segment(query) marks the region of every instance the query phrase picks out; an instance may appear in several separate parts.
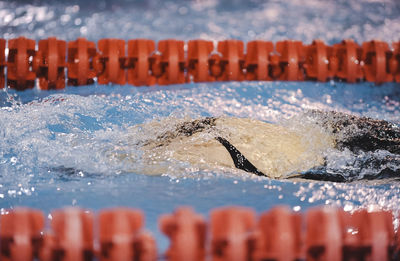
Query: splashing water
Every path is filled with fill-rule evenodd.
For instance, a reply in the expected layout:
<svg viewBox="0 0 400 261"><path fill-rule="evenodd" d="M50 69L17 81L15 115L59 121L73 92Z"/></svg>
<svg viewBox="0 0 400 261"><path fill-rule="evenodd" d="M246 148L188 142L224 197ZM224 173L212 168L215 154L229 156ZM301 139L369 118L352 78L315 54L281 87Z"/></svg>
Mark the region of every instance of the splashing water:
<svg viewBox="0 0 400 261"><path fill-rule="evenodd" d="M37 100L23 100L32 95L21 94L20 102L14 102L9 106L2 107L1 126L2 144L1 148L3 180L12 182L17 174L21 183L29 183L33 176L63 168L104 175L119 174L133 168L127 162L116 160L109 156L111 151L118 151L119 147L124 146L125 151L140 158L140 150L133 145L142 140L154 138L168 128L173 128L176 124L161 125L156 128L142 130L132 134L129 130L131 126L169 117L168 121L206 116L223 116L245 117L275 123L281 123L292 129L304 129L306 117L300 113L309 109L338 110L353 113L360 97L354 97L341 106L336 101L340 101L344 91L348 93L350 85L341 85L324 103L317 99L318 95L312 91L318 84L280 84L280 88L274 88L278 83L228 83L230 84L193 85L150 90L146 89L103 88L104 94L88 95L56 94ZM388 152L380 151L356 155L346 150L342 151L332 150L327 155L327 172L339 169L352 175L356 172L360 175L372 175L376 171L361 162L367 162L370 157L386 157ZM397 112L391 113L385 93L396 92L396 88L389 85L381 90L381 100L365 105L363 115L375 115L377 109L383 118L396 123ZM318 87L325 97L331 92L331 86L327 84ZM11 103L10 97L15 97L8 93L7 103ZM305 134L307 138L312 139L312 135ZM331 106L332 99L337 106ZM377 92L372 87L369 92ZM292 117L297 114L298 120ZM189 166L183 165L184 169Z"/></svg>

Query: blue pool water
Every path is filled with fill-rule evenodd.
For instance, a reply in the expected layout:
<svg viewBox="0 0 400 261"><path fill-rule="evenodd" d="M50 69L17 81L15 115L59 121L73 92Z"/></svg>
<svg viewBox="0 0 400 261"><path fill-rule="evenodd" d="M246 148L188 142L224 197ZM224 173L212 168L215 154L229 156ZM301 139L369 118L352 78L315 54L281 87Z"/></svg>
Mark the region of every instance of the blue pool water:
<svg viewBox="0 0 400 261"><path fill-rule="evenodd" d="M107 207L126 206L142 209L146 216L147 227L155 234L162 250L168 242L157 230L157 217L181 205L190 205L205 216L212 208L232 204L252 207L259 212L266 210L277 204L286 204L297 211L321 204L342 206L347 210L375 206L398 211L400 204L400 183L358 183L340 184L327 182L297 183L259 178L236 170L200 170L184 164L173 166L163 176L149 176L129 172L129 164L110 159L106 153L125 137L130 126L170 117L175 118L210 116L229 116L253 118L269 122L281 122L310 109L333 110L381 119L400 124L400 85L392 83L376 86L370 83L349 84L337 82L320 83L310 82L231 82L145 87L106 85L96 85L80 87L69 87L61 91L40 91L36 89L19 92L7 89L0 91L0 206L2 210L19 206L28 206L40 209L47 213L54 209L71 205L96 210ZM38 40L53 35L69 41L81 36L95 41L103 37L115 37L126 39L145 37L156 40L168 38L191 39L200 38L217 40L235 38L247 41L260 38L274 41L291 38L308 42L318 37L331 44L348 37L361 42L377 37L388 42L400 39L400 5L395 1L366 1L362 5L356 1L291 1L287 3L256 1L251 2L200 0L191 2L129 1L69 2L54 2L53 6L39 1L32 5L21 2L0 2L0 34L7 39L21 35ZM351 163L353 155L339 154L336 165Z"/></svg>

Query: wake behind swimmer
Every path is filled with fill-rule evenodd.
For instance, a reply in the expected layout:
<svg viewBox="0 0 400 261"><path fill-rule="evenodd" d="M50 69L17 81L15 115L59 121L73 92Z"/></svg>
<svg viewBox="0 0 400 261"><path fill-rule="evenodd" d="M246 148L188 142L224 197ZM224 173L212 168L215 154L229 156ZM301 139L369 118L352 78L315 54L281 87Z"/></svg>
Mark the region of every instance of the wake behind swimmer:
<svg viewBox="0 0 400 261"><path fill-rule="evenodd" d="M398 126L389 122L335 112L310 111L304 114L297 125L287 126L240 118L210 117L193 120L187 120L174 123L167 119L160 121L132 127L131 131L139 128L145 131L157 128L163 130L153 138L140 141L137 146L142 150L142 160L145 166L139 172L155 175L165 173L174 161L185 162L200 169L218 167L236 168L260 176L266 176L272 178L282 178L297 177L309 179L337 181L348 181L362 179L393 177L400 177L400 130ZM332 159L333 151L339 155L349 151L356 159L339 166L332 166L337 159ZM364 173L367 168L373 168L373 174ZM352 164L354 168L345 165Z"/></svg>

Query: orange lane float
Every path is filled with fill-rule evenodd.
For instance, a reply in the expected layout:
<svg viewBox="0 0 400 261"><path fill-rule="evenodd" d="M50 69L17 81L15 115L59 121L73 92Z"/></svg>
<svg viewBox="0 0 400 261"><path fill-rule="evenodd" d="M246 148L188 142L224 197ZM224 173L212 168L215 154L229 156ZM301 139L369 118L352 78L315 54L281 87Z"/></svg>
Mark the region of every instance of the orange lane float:
<svg viewBox="0 0 400 261"><path fill-rule="evenodd" d="M206 224L204 218L197 214L190 208L186 207L187 208L182 207L174 212L172 215L163 215L159 221L160 229L164 234L168 236L171 242L170 246L166 253L167 260L176 261L182 261L189 260L198 261L205 260Z"/></svg>
<svg viewBox="0 0 400 261"><path fill-rule="evenodd" d="M211 255L213 261L233 261L250 260L251 256L250 246L251 246L253 238L252 232L255 230L256 220L255 212L251 209L240 207L228 207L215 210L211 212L210 230L211 236Z"/></svg>
<svg viewBox="0 0 400 261"><path fill-rule="evenodd" d="M134 249L133 245L134 237L142 227L144 222L143 214L139 211L119 208L121 209L118 209L105 210L99 213L99 222L100 230L99 234L100 244L100 260L106 261L109 260L132 260L134 255Z"/></svg>
<svg viewBox="0 0 400 261"><path fill-rule="evenodd" d="M390 55L389 66L389 70L392 75L395 82L400 82L400 41L398 42L396 42L392 43L393 48L393 52Z"/></svg>
<svg viewBox="0 0 400 261"><path fill-rule="evenodd" d="M150 261L155 259L155 243L153 239L143 234L141 230L144 224L144 218L141 211L124 208L116 208L107 210L101 211L99 215L99 221L100 231L99 235L100 243L100 248L99 259L103 261L127 260Z"/></svg>
<svg viewBox="0 0 400 261"><path fill-rule="evenodd" d="M347 212L341 212L343 237L343 258L347 260L391 260L391 258L395 244L395 237L393 223L393 218L391 213L386 211L372 212L368 213L365 209L354 213L352 215Z"/></svg>
<svg viewBox="0 0 400 261"><path fill-rule="evenodd" d="M305 47L305 63L304 65L306 77L307 79L316 80L322 82L326 81L334 76L331 69L332 65L329 60L332 56L332 47L326 46L324 42L320 40L314 40L311 45Z"/></svg>
<svg viewBox="0 0 400 261"><path fill-rule="evenodd" d="M333 46L333 55L338 61L337 69L335 75L337 77L350 83L355 83L353 82L359 81L364 78L362 70L362 65L361 61L362 54L362 50L360 46L352 40L343 40L342 42Z"/></svg>
<svg viewBox="0 0 400 261"><path fill-rule="evenodd" d="M286 81L303 81L304 79L303 67L302 66L304 63L304 48L302 42L298 41L287 40L285 41L281 41L276 43L277 58L274 64L274 74L279 80Z"/></svg>
<svg viewBox="0 0 400 261"><path fill-rule="evenodd" d="M244 46L242 41L236 40L226 40L218 42L218 52L221 53L221 79L219 80L226 81L242 81L245 77L243 69L244 65Z"/></svg>
<svg viewBox="0 0 400 261"><path fill-rule="evenodd" d="M187 64L188 68L188 78L193 77L193 82L209 82L213 80L209 72L209 57L214 49L212 41L200 40L193 40L188 42L188 56L187 60L188 60Z"/></svg>
<svg viewBox="0 0 400 261"><path fill-rule="evenodd" d="M105 84L112 83L117 84L124 85L126 81L125 72L125 41L118 39L102 39L98 41L98 56L97 56L94 64L98 79L98 84Z"/></svg>
<svg viewBox="0 0 400 261"><path fill-rule="evenodd" d="M5 50L6 46L6 42L4 39L0 39L0 89L3 89L5 85L5 73L6 61Z"/></svg>
<svg viewBox="0 0 400 261"><path fill-rule="evenodd" d="M340 215L341 213L338 209L326 208L320 209L312 209L307 212L306 217L306 225L307 229L305 237L305 247L306 259L315 261L324 260L342 260L342 230L340 220Z"/></svg>
<svg viewBox="0 0 400 261"><path fill-rule="evenodd" d="M0 233L0 242L1 246L0 259L5 261L18 260L32 260L39 257L39 252L42 245L42 233L44 226L44 216L40 211L26 208L16 208L16 209L1 215L0 222L1 222Z"/></svg>
<svg viewBox="0 0 400 261"><path fill-rule="evenodd" d="M184 42L172 39L168 40L161 40L158 44L158 51L161 53L154 56L154 67L160 67L153 70L158 72L156 76L158 84L163 85L174 84L178 84L185 83L185 77L184 72L185 68L184 49Z"/></svg>
<svg viewBox="0 0 400 261"><path fill-rule="evenodd" d="M77 40L72 42L68 42L68 56L67 60L68 76L68 84L74 86L85 85L94 83L94 78L96 77L96 73L93 63L97 54L96 46L94 42L88 41L84 38L78 38Z"/></svg>
<svg viewBox="0 0 400 261"><path fill-rule="evenodd" d="M392 76L387 65L388 63L388 57L390 56L389 47L387 43L380 41L369 41L371 42L366 42L362 44L363 51L363 55L362 59L364 62L364 69L365 79L370 82L375 82L379 84L392 81L393 76Z"/></svg>
<svg viewBox="0 0 400 261"><path fill-rule="evenodd" d="M270 62L269 58L271 54L274 50L273 42L261 41L252 41L247 43L247 52L245 60L246 76L246 80L269 81L273 80L269 74L270 68Z"/></svg>
<svg viewBox="0 0 400 261"><path fill-rule="evenodd" d="M8 48L6 48L6 40L0 38L0 88L4 88L4 83L11 88L22 90L33 88L38 77L38 88L43 90L54 89L63 89L66 85L81 86L96 83L142 86L178 84L190 82L239 81L302 81L307 80L324 82L334 79L351 83L366 81L378 84L389 82L400 82L400 42L394 42L391 46L383 41L373 40L360 45L350 39L344 40L340 43L329 46L319 39L306 46L300 41L288 40L277 42L274 46L272 42L260 40L248 42L244 53L244 42L237 40L226 40L215 43L207 40L189 40L186 47L183 41L172 39L159 41L157 45L152 39L133 39L126 41L119 39L100 39L97 44L84 38L79 38L74 41L66 42L52 37L39 41L37 50L34 40L21 37L8 40ZM3 74L7 68L7 75Z"/></svg>
<svg viewBox="0 0 400 261"><path fill-rule="evenodd" d="M37 77L39 80L38 85L39 89L45 90L52 89L61 89L65 88L65 69L66 65L65 60L66 46L66 42L61 40L57 40L54 36L45 40L39 40L39 46L38 51L35 56L38 61Z"/></svg>
<svg viewBox="0 0 400 261"><path fill-rule="evenodd" d="M270 260L300 260L304 259L304 255L302 251L301 244L302 237L301 232L301 215L298 213L294 213L284 206L278 206L269 211L262 214L259 220L256 232L256 237L253 258L255 261Z"/></svg>
<svg viewBox="0 0 400 261"><path fill-rule="evenodd" d="M53 211L51 214L52 219L51 222L51 226L53 233L46 234L44 238L44 243L43 250L41 254L41 260L47 260L78 261L91 260L94 256L94 245L93 224L94 222L92 213L80 209L72 208L65 208L67 209Z"/></svg>
<svg viewBox="0 0 400 261"><path fill-rule="evenodd" d="M35 41L24 37L19 37L19 38L8 40L8 48L9 50L7 62L7 85L11 88L19 90L29 89L34 87L34 82L36 78L36 73L35 73L33 64L35 53Z"/></svg>
<svg viewBox="0 0 400 261"><path fill-rule="evenodd" d="M150 58L151 54L155 51L155 45L154 41L146 39L138 39L134 40L128 40L128 54L127 58L126 65L128 76L128 83L135 86L152 85L156 84L156 80L154 76L150 74Z"/></svg>

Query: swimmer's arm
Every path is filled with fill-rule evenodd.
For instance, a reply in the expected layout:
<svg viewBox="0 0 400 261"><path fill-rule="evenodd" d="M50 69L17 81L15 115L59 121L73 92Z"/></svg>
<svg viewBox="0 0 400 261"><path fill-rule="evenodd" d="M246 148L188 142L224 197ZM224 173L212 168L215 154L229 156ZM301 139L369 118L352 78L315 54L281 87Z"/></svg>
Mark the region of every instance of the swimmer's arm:
<svg viewBox="0 0 400 261"><path fill-rule="evenodd" d="M225 139L221 137L216 137L216 140L220 142L227 150L231 156L233 161L236 168L255 174L259 176L268 176L257 169L250 161L245 158L241 152L228 141Z"/></svg>

